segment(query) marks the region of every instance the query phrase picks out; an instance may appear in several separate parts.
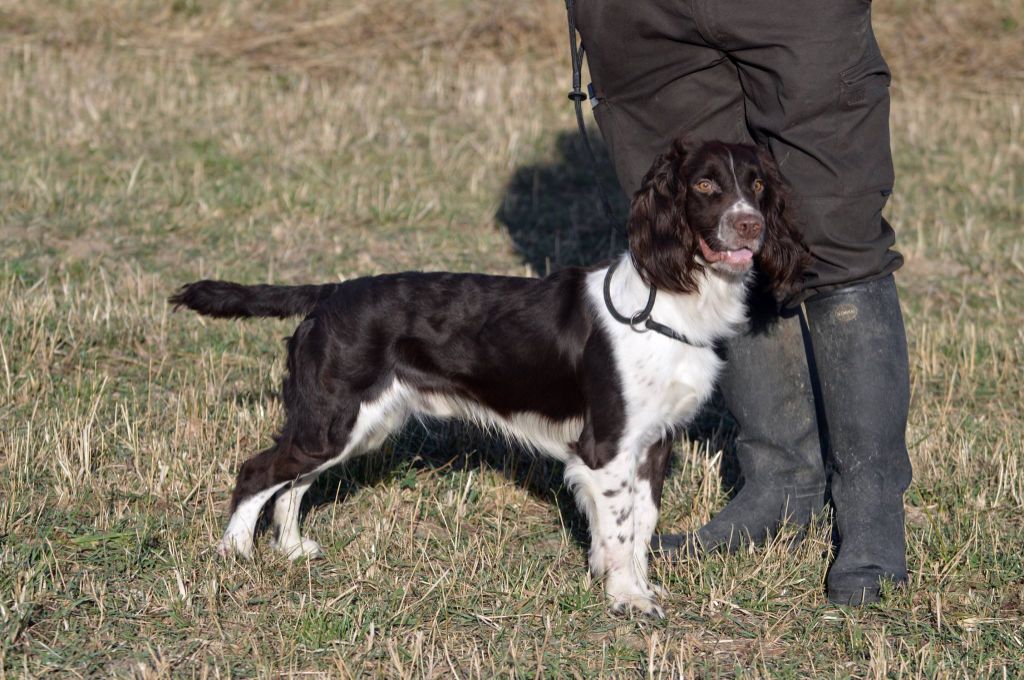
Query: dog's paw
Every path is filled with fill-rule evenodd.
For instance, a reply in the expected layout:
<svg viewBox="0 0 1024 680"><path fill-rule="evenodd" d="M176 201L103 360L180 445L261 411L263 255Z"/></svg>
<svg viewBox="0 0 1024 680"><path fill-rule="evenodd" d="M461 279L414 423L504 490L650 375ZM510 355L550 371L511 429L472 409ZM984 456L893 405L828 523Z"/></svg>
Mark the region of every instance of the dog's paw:
<svg viewBox="0 0 1024 680"><path fill-rule="evenodd" d="M216 549L218 553L223 559L233 555L248 559L252 557L254 546L251 537L237 535L226 533L218 544Z"/></svg>
<svg viewBox="0 0 1024 680"><path fill-rule="evenodd" d="M287 546L275 543L274 548L279 552L285 556L291 561L295 561L302 558L313 559L324 556L320 545L315 541L307 538L303 538L298 542Z"/></svg>
<svg viewBox="0 0 1024 680"><path fill-rule="evenodd" d="M652 583L648 583L648 587L652 592L654 597L660 600L666 598L669 594L667 589L660 585Z"/></svg>
<svg viewBox="0 0 1024 680"><path fill-rule="evenodd" d="M654 598L646 595L638 594L611 596L611 610L613 614L620 615L628 614L632 612L638 612L643 615L651 618L660 620L665 618L665 613L661 606L656 602Z"/></svg>

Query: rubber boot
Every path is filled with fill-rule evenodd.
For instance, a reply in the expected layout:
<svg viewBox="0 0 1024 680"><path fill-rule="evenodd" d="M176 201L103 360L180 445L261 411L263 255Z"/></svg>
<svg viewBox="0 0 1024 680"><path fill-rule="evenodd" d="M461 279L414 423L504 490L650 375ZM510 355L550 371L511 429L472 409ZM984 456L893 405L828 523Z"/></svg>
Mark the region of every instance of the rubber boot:
<svg viewBox="0 0 1024 680"><path fill-rule="evenodd" d="M881 583L886 580L899 584L907 580L905 546L903 494L910 482L912 473L905 438L909 399L909 371L905 332L894 280L891 275L879 280L850 286L806 300L805 310L821 393L822 405L832 461L831 492L840 544L838 554L826 577L829 601L844 605L859 605L879 601Z"/></svg>
<svg viewBox="0 0 1024 680"><path fill-rule="evenodd" d="M751 330L730 342L720 387L727 406L737 423L736 453L743 482L739 491L720 512L694 533L656 536L652 542L654 553L677 559L715 550L735 550L745 541L760 544L779 530L785 522L804 527L823 507L826 482L816 418L815 405L799 311L777 317L772 303L770 323L754 318Z"/></svg>

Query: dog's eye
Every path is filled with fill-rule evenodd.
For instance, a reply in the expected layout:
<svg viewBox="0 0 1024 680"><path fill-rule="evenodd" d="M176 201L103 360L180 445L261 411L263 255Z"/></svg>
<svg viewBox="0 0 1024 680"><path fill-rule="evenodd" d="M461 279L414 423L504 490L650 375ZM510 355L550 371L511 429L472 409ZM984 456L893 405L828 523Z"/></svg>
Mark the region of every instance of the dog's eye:
<svg viewBox="0 0 1024 680"><path fill-rule="evenodd" d="M713 182L709 180L705 179L699 181L694 185L696 190L701 193L711 193L715 187Z"/></svg>
<svg viewBox="0 0 1024 680"><path fill-rule="evenodd" d="M760 194L764 189L764 183L761 179L756 179L753 184L753 189L756 194Z"/></svg>

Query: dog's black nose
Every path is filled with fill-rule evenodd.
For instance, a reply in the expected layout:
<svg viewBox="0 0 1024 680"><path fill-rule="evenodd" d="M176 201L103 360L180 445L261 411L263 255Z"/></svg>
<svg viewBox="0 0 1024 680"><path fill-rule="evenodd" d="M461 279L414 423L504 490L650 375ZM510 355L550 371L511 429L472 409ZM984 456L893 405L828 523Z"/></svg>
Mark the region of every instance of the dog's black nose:
<svg viewBox="0 0 1024 680"><path fill-rule="evenodd" d="M763 228L763 224L762 220L752 215L746 215L738 217L734 223L734 227L739 237L745 239L755 239L760 235Z"/></svg>

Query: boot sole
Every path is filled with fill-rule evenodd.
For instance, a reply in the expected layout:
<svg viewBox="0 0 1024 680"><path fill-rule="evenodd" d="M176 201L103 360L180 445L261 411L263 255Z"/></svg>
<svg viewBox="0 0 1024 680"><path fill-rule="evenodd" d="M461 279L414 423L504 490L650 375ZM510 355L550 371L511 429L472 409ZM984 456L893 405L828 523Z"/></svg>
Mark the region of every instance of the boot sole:
<svg viewBox="0 0 1024 680"><path fill-rule="evenodd" d="M859 607L877 603L881 601L881 597L880 590L872 588L861 588L853 590L837 590L829 589L827 594L829 602L840 606Z"/></svg>

